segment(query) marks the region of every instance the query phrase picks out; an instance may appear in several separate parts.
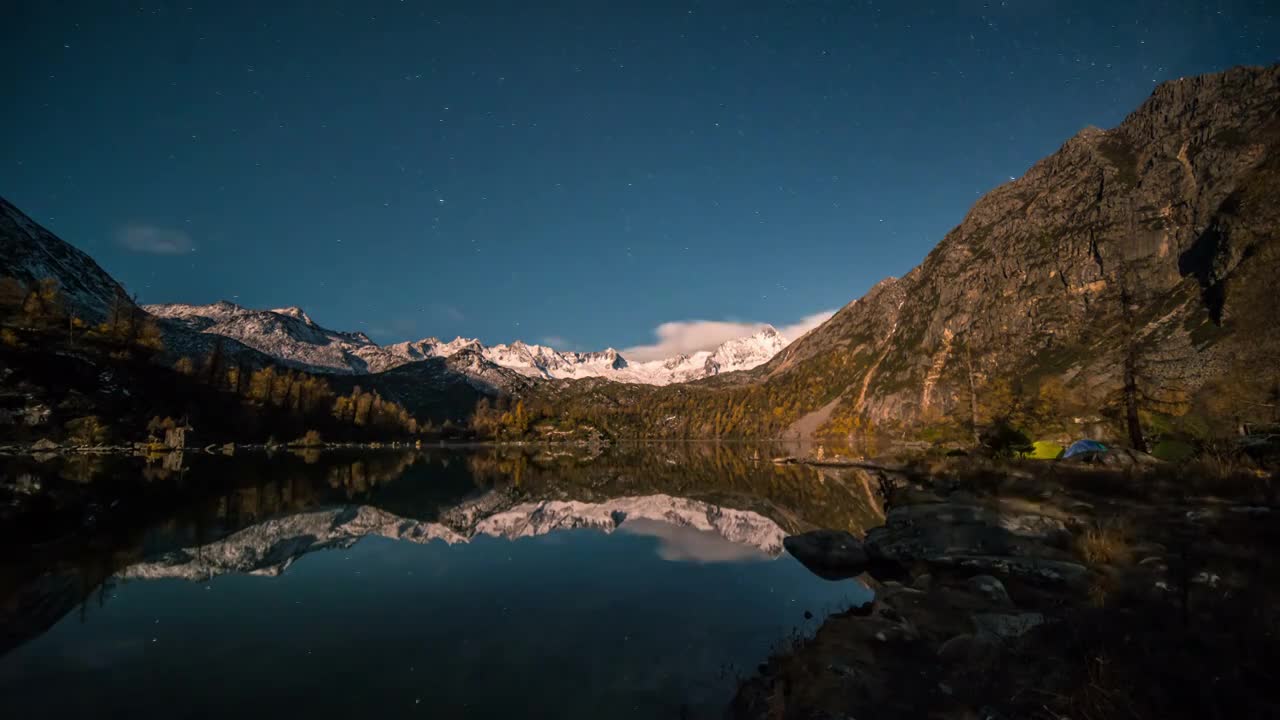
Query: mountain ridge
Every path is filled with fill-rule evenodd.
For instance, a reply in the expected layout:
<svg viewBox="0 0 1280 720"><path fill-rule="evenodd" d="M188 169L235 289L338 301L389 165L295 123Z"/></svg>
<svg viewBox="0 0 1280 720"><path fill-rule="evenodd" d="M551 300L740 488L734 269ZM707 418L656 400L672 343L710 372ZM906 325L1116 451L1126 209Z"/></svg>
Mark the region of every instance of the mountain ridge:
<svg viewBox="0 0 1280 720"><path fill-rule="evenodd" d="M476 352L486 361L532 378L553 380L598 377L620 382L660 385L689 381L733 371L751 369L767 361L788 343L772 325L764 325L754 333L727 341L713 349L642 362L630 361L614 348L593 352L561 351L551 347L519 341L486 346L477 339L458 337L448 343L434 337L383 345L376 343L363 334L332 330L319 325L300 307L265 310L249 309L225 300L205 305L177 303L143 305L143 309L157 317L183 325L192 331L231 338L276 358L313 372L352 374L374 374L433 357L447 358L466 350Z"/></svg>

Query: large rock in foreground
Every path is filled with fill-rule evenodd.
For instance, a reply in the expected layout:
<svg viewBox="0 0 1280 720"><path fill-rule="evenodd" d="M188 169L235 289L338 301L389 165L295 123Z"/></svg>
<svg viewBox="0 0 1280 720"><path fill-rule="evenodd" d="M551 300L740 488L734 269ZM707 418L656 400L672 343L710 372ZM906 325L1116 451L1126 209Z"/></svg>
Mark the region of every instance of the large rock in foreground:
<svg viewBox="0 0 1280 720"><path fill-rule="evenodd" d="M1040 514L1005 512L982 505L957 502L932 502L896 507L887 514L885 525L868 531L864 550L870 562L908 567L918 563L999 576L1013 576L1043 584L1068 584L1080 581L1086 574L1085 568L1072 560L1070 555L1054 546L1064 543L1069 536L1062 521Z"/></svg>
<svg viewBox="0 0 1280 720"><path fill-rule="evenodd" d="M823 529L784 538L783 545L787 551L813 573L827 580L838 580L850 578L862 573L867 567L868 557L861 541L849 532Z"/></svg>

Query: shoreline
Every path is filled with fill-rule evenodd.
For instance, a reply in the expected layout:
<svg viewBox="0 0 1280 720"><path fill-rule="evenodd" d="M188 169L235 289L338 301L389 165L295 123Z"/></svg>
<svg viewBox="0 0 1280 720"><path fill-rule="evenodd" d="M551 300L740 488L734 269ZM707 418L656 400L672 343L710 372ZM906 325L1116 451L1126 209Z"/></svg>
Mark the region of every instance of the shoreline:
<svg viewBox="0 0 1280 720"><path fill-rule="evenodd" d="M1271 558L1277 502L1273 480L1246 474L1216 478L1217 488L1186 488L1185 468L1156 467L1140 471L1061 464L951 462L906 475L881 474L885 521L860 537L841 531L821 531L788 538L788 550L814 572L863 584L875 592L870 604L828 617L813 637L777 651L742 683L726 717L745 720L827 717L943 718L1088 717L1171 717L1184 707L1252 718L1263 707L1280 712L1280 697L1260 679L1280 645L1250 618L1274 616L1280 564ZM1193 695L1208 667L1215 673L1213 698Z"/></svg>

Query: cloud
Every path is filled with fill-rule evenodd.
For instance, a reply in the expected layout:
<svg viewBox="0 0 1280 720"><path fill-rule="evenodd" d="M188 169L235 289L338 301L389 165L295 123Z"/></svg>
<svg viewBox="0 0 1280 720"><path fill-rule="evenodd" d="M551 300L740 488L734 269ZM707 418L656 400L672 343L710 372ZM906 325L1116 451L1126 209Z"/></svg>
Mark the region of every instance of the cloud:
<svg viewBox="0 0 1280 720"><path fill-rule="evenodd" d="M656 538L658 542L657 553L661 559L673 562L690 562L699 564L767 560L768 556L753 546L735 543L720 535L711 531L675 525L660 521L642 518L625 520L619 527L619 531Z"/></svg>
<svg viewBox="0 0 1280 720"><path fill-rule="evenodd" d="M569 350L574 349L572 343L564 337L555 335L540 337L539 342L542 344L558 350Z"/></svg>
<svg viewBox="0 0 1280 720"><path fill-rule="evenodd" d="M832 317L837 310L826 310L811 314L804 317L796 323L777 328L782 335L790 342L794 342L808 332L822 324Z"/></svg>
<svg viewBox="0 0 1280 720"><path fill-rule="evenodd" d="M131 223L121 228L117 235L117 241L124 248L134 252L163 255L176 255L190 252L195 249L193 241L187 233L181 230L171 229L140 223Z"/></svg>
<svg viewBox="0 0 1280 720"><path fill-rule="evenodd" d="M654 331L657 342L625 349L621 352L627 359L641 362L671 357L680 354L689 354L704 350L712 350L727 341L755 333L767 324L759 322L747 322L692 320L661 323ZM806 316L795 323L776 328L789 341L793 341L831 317L835 310L825 310Z"/></svg>

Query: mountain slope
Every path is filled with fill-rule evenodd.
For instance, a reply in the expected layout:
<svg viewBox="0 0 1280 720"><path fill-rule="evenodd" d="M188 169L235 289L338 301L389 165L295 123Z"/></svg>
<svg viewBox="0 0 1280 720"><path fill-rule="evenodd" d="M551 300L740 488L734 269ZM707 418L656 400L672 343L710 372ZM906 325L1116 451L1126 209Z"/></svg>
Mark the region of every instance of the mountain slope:
<svg viewBox="0 0 1280 720"><path fill-rule="evenodd" d="M114 302L133 307L124 289L87 254L62 241L23 213L0 196L0 269L0 275L13 277L29 285L45 278L58 279L70 310L91 324L107 319Z"/></svg>
<svg viewBox="0 0 1280 720"><path fill-rule="evenodd" d="M757 369L723 379L713 378L676 391L647 392L582 383L545 400L549 414L577 405L621 433L673 436L714 434L789 435L820 411L817 435L844 440L870 429L958 438L1003 416L1066 436L1088 434L1124 437L1130 413L1147 422L1212 422L1255 416L1259 399L1277 382L1274 357L1280 345L1274 277L1280 271L1277 198L1280 185L1280 67L1244 68L1166 83L1112 131L1087 127L1019 178L986 194L920 265L901 278L886 280Z"/></svg>

